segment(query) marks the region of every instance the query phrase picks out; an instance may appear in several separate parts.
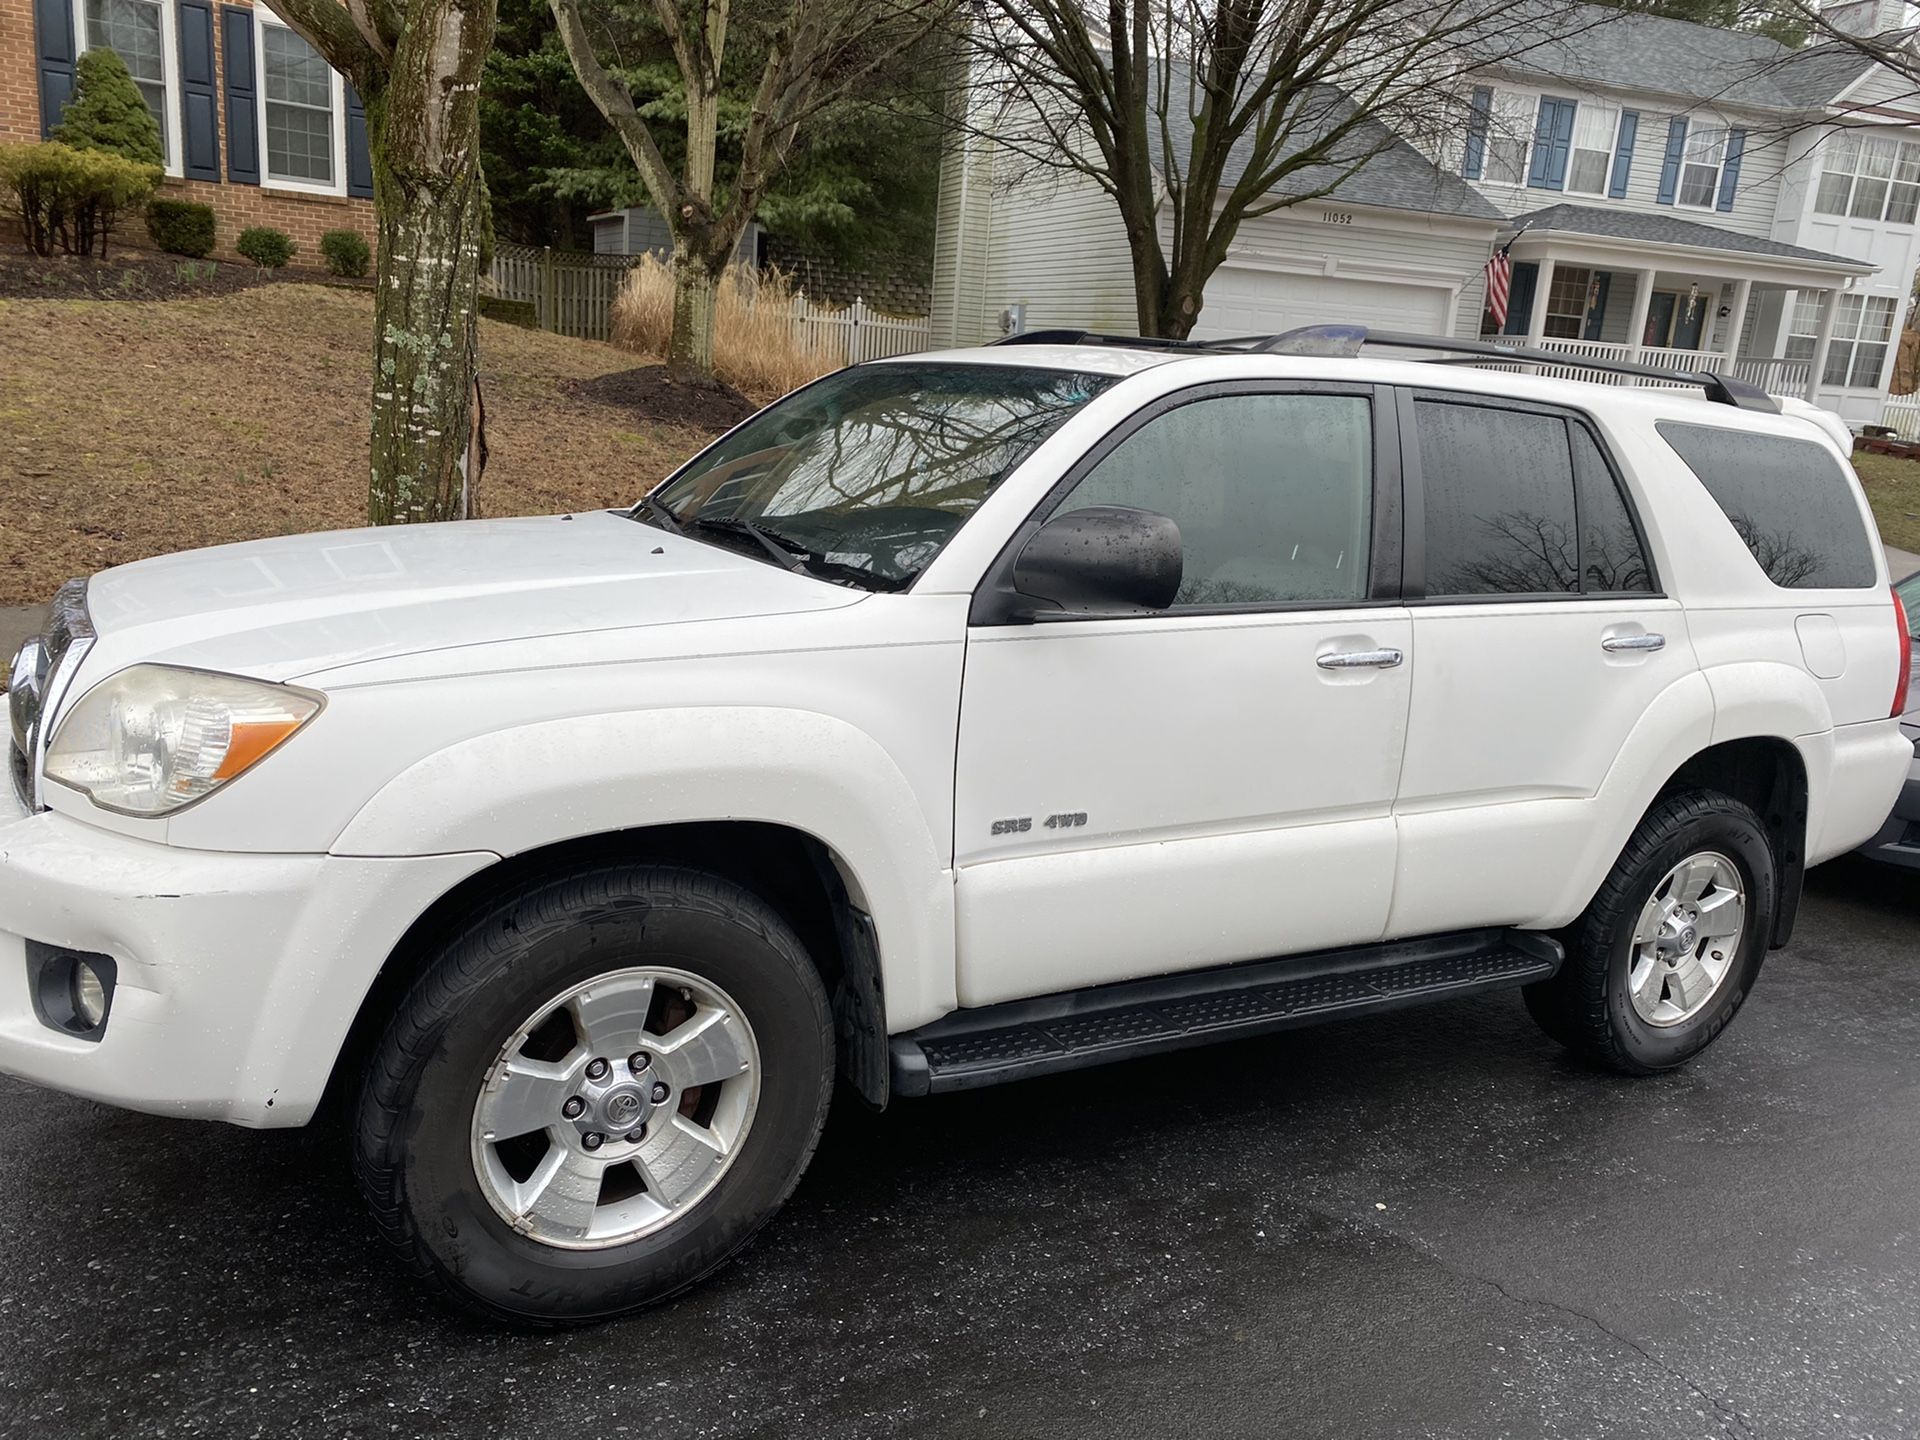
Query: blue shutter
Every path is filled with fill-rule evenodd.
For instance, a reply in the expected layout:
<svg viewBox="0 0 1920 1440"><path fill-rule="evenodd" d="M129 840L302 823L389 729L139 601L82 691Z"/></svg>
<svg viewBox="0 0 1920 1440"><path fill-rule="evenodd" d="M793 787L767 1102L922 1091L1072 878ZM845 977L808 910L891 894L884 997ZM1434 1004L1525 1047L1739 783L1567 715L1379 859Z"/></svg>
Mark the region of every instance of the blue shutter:
<svg viewBox="0 0 1920 1440"><path fill-rule="evenodd" d="M1582 338L1589 341L1598 341L1602 338L1601 334L1610 291L1611 272L1601 271L1597 273L1597 294L1587 318Z"/></svg>
<svg viewBox="0 0 1920 1440"><path fill-rule="evenodd" d="M178 0L179 57L184 175L191 180L219 181L219 132L211 0Z"/></svg>
<svg viewBox="0 0 1920 1440"><path fill-rule="evenodd" d="M1462 172L1463 178L1476 179L1482 176L1486 141L1490 120L1492 89L1486 86L1480 86L1473 89L1466 139L1465 154Z"/></svg>
<svg viewBox="0 0 1920 1440"><path fill-rule="evenodd" d="M1716 208L1720 212L1731 211L1734 205L1741 160L1747 133L1744 129L1736 128L1731 130L1728 137Z"/></svg>
<svg viewBox="0 0 1920 1440"><path fill-rule="evenodd" d="M1657 199L1658 203L1670 205L1674 203L1684 151L1688 122L1685 116L1675 116L1670 120Z"/></svg>
<svg viewBox="0 0 1920 1440"><path fill-rule="evenodd" d="M1638 112L1629 110L1622 112L1608 190L1609 198L1623 199L1627 194L1634 147L1637 136Z"/></svg>
<svg viewBox="0 0 1920 1440"><path fill-rule="evenodd" d="M1515 262L1512 267L1507 322L1500 332L1504 335L1525 335L1528 331L1538 275L1537 262Z"/></svg>
<svg viewBox="0 0 1920 1440"><path fill-rule="evenodd" d="M35 52L41 110L41 126L43 138L51 134L75 88L75 63L77 56L73 23L74 13L70 0L34 0Z"/></svg>
<svg viewBox="0 0 1920 1440"><path fill-rule="evenodd" d="M346 105L346 148L347 192L350 196L372 198L374 188L366 119L364 108L355 88L350 83L345 85Z"/></svg>
<svg viewBox="0 0 1920 1440"><path fill-rule="evenodd" d="M1528 178L1529 187L1558 190L1563 188L1570 154L1576 106L1575 102L1542 97L1538 113L1532 162Z"/></svg>
<svg viewBox="0 0 1920 1440"><path fill-rule="evenodd" d="M250 8L225 5L221 9L221 37L224 60L227 143L227 179L233 183L258 185L261 180L255 51L254 17Z"/></svg>

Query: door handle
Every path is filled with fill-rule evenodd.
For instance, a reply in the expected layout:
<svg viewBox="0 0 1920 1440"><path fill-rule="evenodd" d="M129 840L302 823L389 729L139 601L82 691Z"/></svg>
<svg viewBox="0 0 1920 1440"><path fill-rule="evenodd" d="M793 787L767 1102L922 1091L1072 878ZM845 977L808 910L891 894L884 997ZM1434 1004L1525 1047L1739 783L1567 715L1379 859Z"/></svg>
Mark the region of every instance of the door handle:
<svg viewBox="0 0 1920 1440"><path fill-rule="evenodd" d="M1663 635L1651 632L1622 635L1610 635L1602 638L1601 645L1604 650L1610 652L1651 652L1663 649L1666 643Z"/></svg>
<svg viewBox="0 0 1920 1440"><path fill-rule="evenodd" d="M1324 654L1316 657L1316 663L1321 669L1338 670L1364 668L1391 668L1400 665L1404 658L1401 650L1392 648L1381 648L1372 650Z"/></svg>

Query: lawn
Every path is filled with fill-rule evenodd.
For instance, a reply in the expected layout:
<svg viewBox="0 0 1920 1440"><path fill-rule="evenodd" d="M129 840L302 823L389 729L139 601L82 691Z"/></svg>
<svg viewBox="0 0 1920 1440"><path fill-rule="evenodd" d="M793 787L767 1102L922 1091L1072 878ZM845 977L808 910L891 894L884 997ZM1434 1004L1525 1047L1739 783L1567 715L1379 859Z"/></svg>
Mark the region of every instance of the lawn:
<svg viewBox="0 0 1920 1440"><path fill-rule="evenodd" d="M1911 552L1920 552L1920 461L1885 455L1862 453L1854 456L1854 465L1863 482L1883 540L1886 544Z"/></svg>
<svg viewBox="0 0 1920 1440"><path fill-rule="evenodd" d="M61 580L148 556L206 544L364 524L372 303L367 292L281 282L212 298L158 301L0 300L0 606L41 603ZM646 385L586 383L636 367L630 352L489 322L482 323L481 350L491 453L480 496L483 513L496 516L586 509L630 502L711 436L715 427L664 421L648 413Z"/></svg>

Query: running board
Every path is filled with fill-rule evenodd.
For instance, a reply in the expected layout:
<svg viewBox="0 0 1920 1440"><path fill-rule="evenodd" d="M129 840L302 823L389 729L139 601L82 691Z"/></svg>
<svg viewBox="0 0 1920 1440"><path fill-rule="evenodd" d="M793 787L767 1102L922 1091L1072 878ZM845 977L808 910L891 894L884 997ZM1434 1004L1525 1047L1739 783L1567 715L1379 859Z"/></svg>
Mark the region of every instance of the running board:
<svg viewBox="0 0 1920 1440"><path fill-rule="evenodd" d="M1487 929L1416 940L1324 952L1111 985L960 1011L890 1040L892 1095L907 1097L969 1089L1337 1019L1525 984L1552 976L1564 958L1560 943L1539 932Z"/></svg>

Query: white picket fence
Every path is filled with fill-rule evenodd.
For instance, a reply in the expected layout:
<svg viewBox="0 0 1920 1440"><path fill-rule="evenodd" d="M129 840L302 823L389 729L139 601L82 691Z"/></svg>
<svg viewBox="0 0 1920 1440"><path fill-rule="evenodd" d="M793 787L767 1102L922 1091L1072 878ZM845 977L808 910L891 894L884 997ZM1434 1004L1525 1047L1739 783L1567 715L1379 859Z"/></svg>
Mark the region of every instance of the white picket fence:
<svg viewBox="0 0 1920 1440"><path fill-rule="evenodd" d="M1900 439L1911 441L1920 440L1920 395L1888 397L1884 404L1880 424L1894 430Z"/></svg>
<svg viewBox="0 0 1920 1440"><path fill-rule="evenodd" d="M506 301L533 304L538 328L577 338L607 340L610 334L612 308L637 257L558 252L548 248L500 244L495 249L490 276L491 293ZM896 317L857 300L842 309L818 304L803 295L794 296L788 320L797 339L827 360L846 365L925 350L930 344L930 317Z"/></svg>

